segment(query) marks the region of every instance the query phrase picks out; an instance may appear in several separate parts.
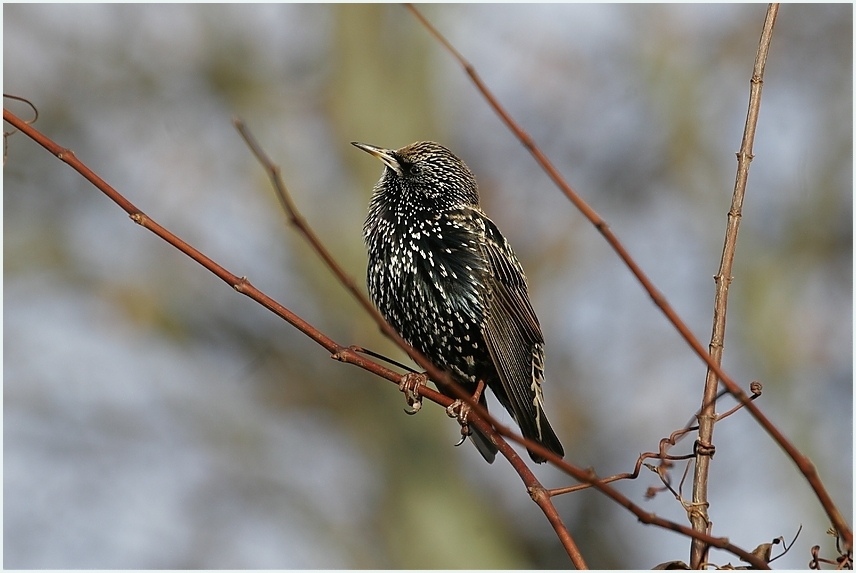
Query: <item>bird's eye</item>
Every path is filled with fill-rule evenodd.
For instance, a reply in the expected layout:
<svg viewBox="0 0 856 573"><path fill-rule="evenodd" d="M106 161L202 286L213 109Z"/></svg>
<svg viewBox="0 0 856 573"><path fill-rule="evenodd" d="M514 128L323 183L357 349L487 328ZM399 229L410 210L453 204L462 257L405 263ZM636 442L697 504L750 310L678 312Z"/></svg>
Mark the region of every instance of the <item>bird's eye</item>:
<svg viewBox="0 0 856 573"><path fill-rule="evenodd" d="M409 164L407 167L407 173L412 176L417 176L421 174L422 173L422 169L419 165L415 164Z"/></svg>

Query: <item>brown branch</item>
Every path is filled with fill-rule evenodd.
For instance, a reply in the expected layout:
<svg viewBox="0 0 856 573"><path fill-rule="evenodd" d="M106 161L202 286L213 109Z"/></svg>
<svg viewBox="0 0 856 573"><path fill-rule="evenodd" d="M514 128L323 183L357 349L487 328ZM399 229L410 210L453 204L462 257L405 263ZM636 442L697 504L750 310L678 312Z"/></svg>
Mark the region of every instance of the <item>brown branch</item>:
<svg viewBox="0 0 856 573"><path fill-rule="evenodd" d="M129 214L132 219L187 255L241 293L255 300L287 321L331 353L331 357L342 362L355 365L396 384L400 383L401 375L361 355L350 348L337 343L298 316L251 285L245 277L239 278L155 222L77 159L71 151L60 146L4 108L4 119L78 172ZM641 522L654 525L699 539L712 546L723 549L760 568L767 568L764 562L750 553L730 543L727 538L716 538L646 512L619 492L609 487L590 470L586 471L558 458L537 444L529 445L526 440L509 432L509 438L539 451L565 472L578 480L592 484L597 489L633 513ZM469 423L475 426L497 445L499 451L518 472L533 500L541 507L576 566L586 567L577 547L552 504L552 497L513 449L500 437L499 432L509 430L500 425L495 428L477 413L469 418ZM421 385L418 389L420 395L444 407L451 405L454 399Z"/></svg>
<svg viewBox="0 0 856 573"><path fill-rule="evenodd" d="M341 347L331 339L276 301L267 296L252 285L246 277L239 277L231 273L149 217L79 160L70 149L61 147L37 130L4 108L4 119L71 167L106 195L129 215L134 222L147 229L198 263L239 292L246 295L281 317L332 353L339 351Z"/></svg>
<svg viewBox="0 0 856 573"><path fill-rule="evenodd" d="M234 125L268 175L278 198L291 224L303 235L314 251L318 254L340 282L357 301L364 310L369 313L382 328L385 326L381 316L361 290L356 285L355 281L342 268L323 244L298 210L286 188L281 177L281 169L268 156L240 118L233 118Z"/></svg>
<svg viewBox="0 0 856 573"><path fill-rule="evenodd" d="M497 434L511 439L545 456L557 467L586 484L572 489L581 489L585 487L594 487L631 511L642 521L680 532L691 537L697 536L707 542L715 540L716 546L731 551L743 559L753 559L752 554L730 544L726 538L714 538L703 533L694 532L689 528L657 517L644 511L618 492L605 486L612 478L598 479L592 470L583 470L559 458L539 444L528 441L479 411L477 416L469 420L496 444L499 450L509 461L527 485L531 497L542 509L577 567L584 564L572 539L549 499L568 490L546 490L539 484L532 486L537 480L521 458ZM296 208L280 175L280 171L267 157L241 120L236 120L235 124L271 178L278 194L282 194L281 200L286 209L296 211L289 214L290 219L303 220ZM447 375L426 361L425 366L432 378ZM380 326L392 330L372 306L372 315L380 318ZM338 278L340 267L330 256L331 268ZM304 221L298 228L302 233L307 230L315 236ZM470 400L466 395L468 404L479 407L478 403ZM662 457L667 455L661 452L651 457ZM309 241L313 247L321 241ZM431 400L446 406L442 400ZM637 475L641 462L641 457L636 469ZM417 388L421 395L424 385ZM402 341L403 348L408 349L408 345ZM393 329L396 339L402 340Z"/></svg>
<svg viewBox="0 0 856 573"><path fill-rule="evenodd" d="M499 103L478 75L474 68L430 23L411 3L405 5L427 30L456 60L491 107L529 152L554 183L603 236L608 243L637 279L654 302L693 350L722 383L728 392L749 411L752 416L793 461L804 476L836 529L840 531L848 547L852 547L853 535L850 527L828 493L812 462L795 447L752 401L734 380L723 371L633 259L603 219L574 191L531 138L511 117Z"/></svg>
<svg viewBox="0 0 856 573"><path fill-rule="evenodd" d="M233 123L268 175L279 199L290 221L322 259L339 281L357 300L362 307L370 314L381 330L411 356L420 366L424 367L433 380L445 383L451 388L459 392L459 397L476 409L476 416L468 417L468 423L475 425L497 445L499 451L506 457L525 483L533 500L542 510L555 531L577 569L587 569L586 564L578 547L561 519L549 495L544 495L545 489L517 453L499 436L492 437L492 424L498 432L514 439L518 437L511 429L499 424L450 377L414 349L392 328L332 256L299 212L281 176L281 170L267 155L242 120L235 118ZM542 447L519 436L520 442L527 447ZM417 386L419 396L425 396L425 386ZM446 406L452 405L452 400L447 398Z"/></svg>
<svg viewBox="0 0 856 573"><path fill-rule="evenodd" d="M240 277L230 272L162 226L148 216L80 161L71 150L61 147L13 114L4 109L4 120L20 130L79 173L123 209L133 221L147 229L201 265L238 291L259 303L282 318L330 352L332 358L364 369L399 385L401 375L373 361L362 356L351 348L340 345L294 313L253 286L246 277ZM546 490L516 453L496 432L491 425L476 414L470 416L469 423L475 425L497 445L499 450L518 472L530 492L542 492ZM532 498L544 512L577 568L587 568L578 547L560 518L550 496L533 494ZM283 185L282 199L290 204L292 210L290 214L291 220L300 222L298 226L307 237L315 237L314 246L327 254L326 262L346 276L293 206ZM420 395L445 407L450 406L455 400L422 385L418 390ZM260 159L267 158L251 137L247 141ZM443 373L426 361L429 370L433 370L438 378L442 379ZM278 169L268 159L265 167L272 167L271 174L278 174ZM245 139L250 135L244 130Z"/></svg>

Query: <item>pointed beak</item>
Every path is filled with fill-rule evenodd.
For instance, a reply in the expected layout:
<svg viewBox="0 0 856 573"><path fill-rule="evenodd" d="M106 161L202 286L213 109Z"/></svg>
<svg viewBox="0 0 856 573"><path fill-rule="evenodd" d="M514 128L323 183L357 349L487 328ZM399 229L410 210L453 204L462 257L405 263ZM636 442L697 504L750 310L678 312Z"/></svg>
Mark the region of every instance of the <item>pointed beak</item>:
<svg viewBox="0 0 856 573"><path fill-rule="evenodd" d="M394 157L394 151L363 143L355 142L350 142L356 147L370 154L379 159L387 166L394 171L400 176L403 174L398 160Z"/></svg>

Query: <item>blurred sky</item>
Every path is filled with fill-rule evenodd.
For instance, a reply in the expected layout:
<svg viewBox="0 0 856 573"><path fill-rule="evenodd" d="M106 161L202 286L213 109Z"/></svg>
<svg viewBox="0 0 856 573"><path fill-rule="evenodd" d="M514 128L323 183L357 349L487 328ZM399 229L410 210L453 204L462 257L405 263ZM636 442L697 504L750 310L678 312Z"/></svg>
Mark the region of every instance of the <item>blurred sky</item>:
<svg viewBox="0 0 856 573"><path fill-rule="evenodd" d="M570 561L507 463L485 464L472 446L453 448L459 428L432 404L410 418L395 386L329 359L324 350L145 231L65 165L19 134L9 138L4 174L4 567L21 568L567 568ZM382 166L348 144L354 140L395 148L423 138L441 141L467 162L479 179L483 206L513 245L525 267L547 342L546 406L572 463L606 475L631 470L637 456L686 423L700 403L705 370L598 234L554 187L475 91L465 75L404 8L396 5L4 5L4 92L29 98L41 112L37 127L77 156L143 211L343 344L357 344L400 357L284 220L264 174L230 123L240 115L276 163L304 215L350 274L362 282L366 263L361 231L368 198ZM745 117L751 72L765 10L763 5L431 5L424 12L476 68L493 92L611 227L703 343L709 341L714 286ZM852 6L783 5L773 38L729 301L724 366L738 381L765 384L758 405L817 466L834 500L852 525ZM716 426L710 490L712 531L747 549L804 528L795 546L776 566L803 569L813 544L834 558L826 517L797 469L745 412ZM688 560L688 539L638 523L631 514L593 491L556 499L557 506L592 568L649 568L663 561ZM685 524L687 516L671 495L643 500L653 474L615 486L645 509ZM549 467L535 469L549 488L570 481ZM738 564L736 557L713 551L712 562ZM7 107L25 117L27 108L6 100Z"/></svg>

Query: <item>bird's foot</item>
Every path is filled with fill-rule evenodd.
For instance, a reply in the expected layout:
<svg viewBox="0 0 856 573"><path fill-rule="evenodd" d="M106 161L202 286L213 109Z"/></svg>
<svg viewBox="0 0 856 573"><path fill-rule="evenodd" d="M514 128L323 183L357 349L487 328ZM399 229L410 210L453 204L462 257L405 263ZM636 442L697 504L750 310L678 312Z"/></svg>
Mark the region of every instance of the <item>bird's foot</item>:
<svg viewBox="0 0 856 573"><path fill-rule="evenodd" d="M455 418L461 426L461 440L454 446L460 446L466 439L472 433L468 423L468 416L471 409L470 406L461 400L456 400L446 408L447 415L451 418Z"/></svg>
<svg viewBox="0 0 856 573"><path fill-rule="evenodd" d="M422 406L422 398L418 391L418 387L427 385L428 376L424 373L411 372L403 376L399 384L399 389L404 393L407 404L410 409L405 408L404 412L409 415L413 415L420 411Z"/></svg>

